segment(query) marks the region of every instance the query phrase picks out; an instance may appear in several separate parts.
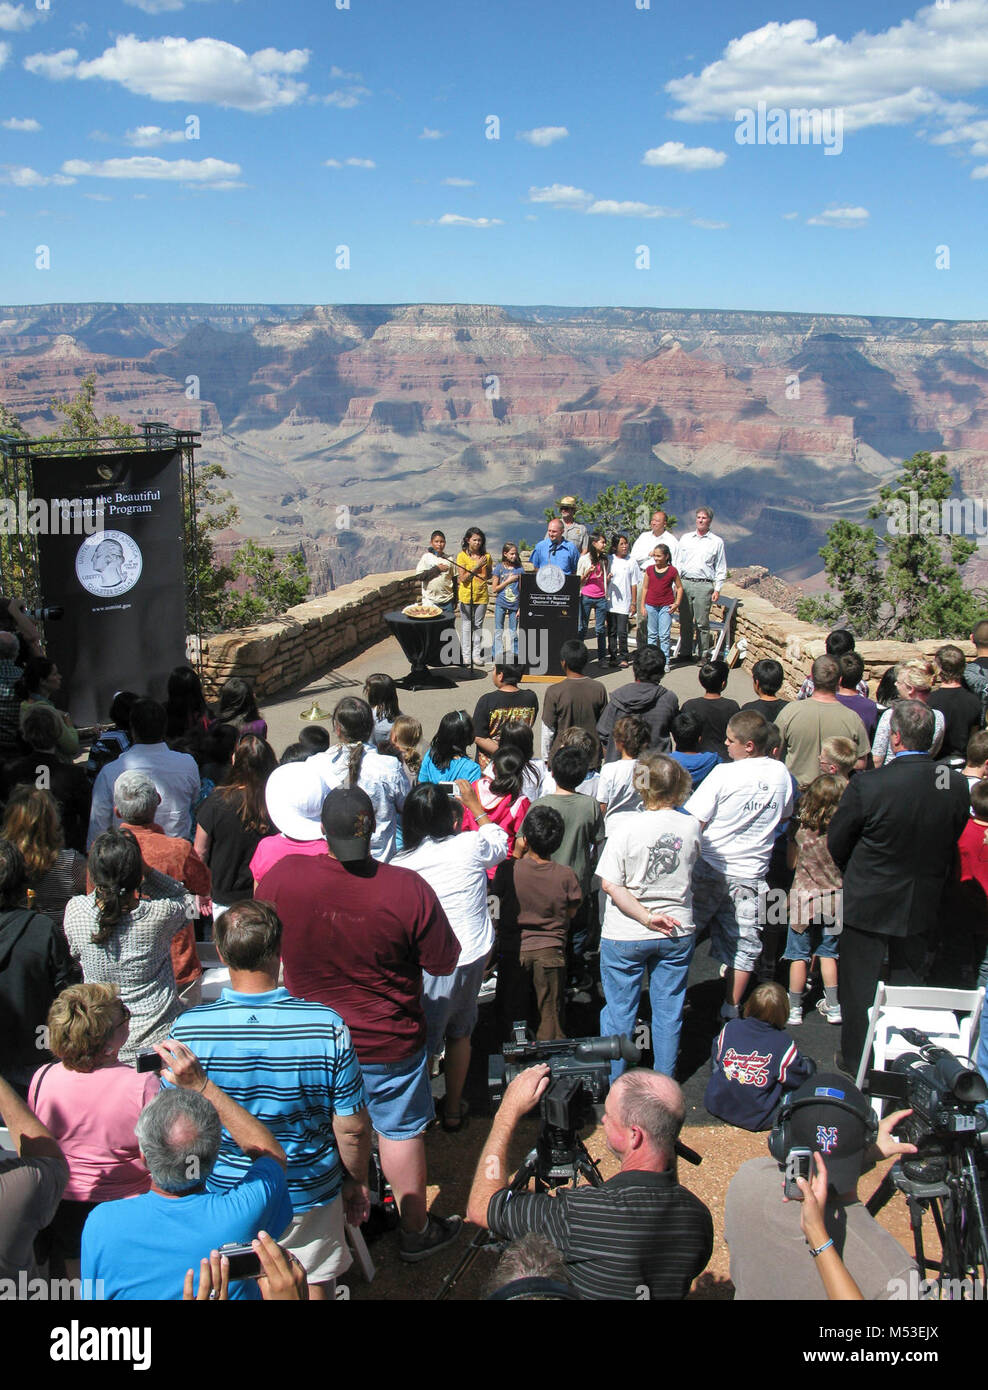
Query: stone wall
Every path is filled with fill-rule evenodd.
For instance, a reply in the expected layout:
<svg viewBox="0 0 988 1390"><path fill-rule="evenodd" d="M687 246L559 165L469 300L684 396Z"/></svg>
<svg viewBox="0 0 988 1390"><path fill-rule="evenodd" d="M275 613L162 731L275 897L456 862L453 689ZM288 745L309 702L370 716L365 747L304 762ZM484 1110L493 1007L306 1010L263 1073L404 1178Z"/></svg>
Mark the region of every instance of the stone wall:
<svg viewBox="0 0 988 1390"><path fill-rule="evenodd" d="M207 698L215 696L220 686L233 675L250 681L258 698L273 696L310 680L362 646L380 640L389 634L382 614L418 600L421 588L413 571L404 573L370 575L288 610L280 618L264 624L208 636L203 639L202 669Z"/></svg>
<svg viewBox="0 0 988 1390"><path fill-rule="evenodd" d="M735 640L744 639L747 648L744 665L749 672L756 661L767 658L777 659L784 667L785 681L781 694L786 698L793 698L810 671L813 660L824 653L827 630L801 621L747 590L738 588L728 582L723 585L724 596L740 599L735 628ZM945 641L936 639L913 644L891 641L858 641L855 648L865 663L865 676L873 696L878 682L889 666L901 663L916 655L930 658ZM974 656L974 648L969 640L955 642L969 659Z"/></svg>

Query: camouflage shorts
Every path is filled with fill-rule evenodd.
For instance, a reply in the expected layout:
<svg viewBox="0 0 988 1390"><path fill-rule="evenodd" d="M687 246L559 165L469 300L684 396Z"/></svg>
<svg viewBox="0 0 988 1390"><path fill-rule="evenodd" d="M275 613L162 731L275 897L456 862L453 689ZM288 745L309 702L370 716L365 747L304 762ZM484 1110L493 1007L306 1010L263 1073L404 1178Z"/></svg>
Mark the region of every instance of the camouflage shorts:
<svg viewBox="0 0 988 1390"><path fill-rule="evenodd" d="M768 885L766 879L745 880L729 877L698 859L693 872L693 915L698 932L709 926L711 937L711 954L727 966L749 972L754 969L762 950L761 930L765 920L765 904Z"/></svg>

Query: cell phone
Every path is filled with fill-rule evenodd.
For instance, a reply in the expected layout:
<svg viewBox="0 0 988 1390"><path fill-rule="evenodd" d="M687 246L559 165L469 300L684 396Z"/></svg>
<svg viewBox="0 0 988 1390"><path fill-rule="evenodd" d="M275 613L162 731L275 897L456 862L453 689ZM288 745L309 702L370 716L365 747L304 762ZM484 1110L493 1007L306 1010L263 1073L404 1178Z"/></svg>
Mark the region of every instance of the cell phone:
<svg viewBox="0 0 988 1390"><path fill-rule="evenodd" d="M457 795L457 785L455 781L442 781L437 784L439 789L450 795Z"/></svg>
<svg viewBox="0 0 988 1390"><path fill-rule="evenodd" d="M230 1263L229 1276L231 1282L235 1280L260 1277L263 1271L259 1257L249 1244L230 1243L219 1247L219 1254L226 1257Z"/></svg>
<svg viewBox="0 0 988 1390"><path fill-rule="evenodd" d="M805 1148L791 1148L786 1158L784 1196L790 1200L803 1201L803 1194L797 1184L796 1179L801 1177L809 1183L813 1169L813 1159L812 1150Z"/></svg>
<svg viewBox="0 0 988 1390"><path fill-rule="evenodd" d="M155 1072L160 1072L164 1064L162 1059L156 1051L152 1049L138 1053L136 1060L136 1071L140 1073Z"/></svg>

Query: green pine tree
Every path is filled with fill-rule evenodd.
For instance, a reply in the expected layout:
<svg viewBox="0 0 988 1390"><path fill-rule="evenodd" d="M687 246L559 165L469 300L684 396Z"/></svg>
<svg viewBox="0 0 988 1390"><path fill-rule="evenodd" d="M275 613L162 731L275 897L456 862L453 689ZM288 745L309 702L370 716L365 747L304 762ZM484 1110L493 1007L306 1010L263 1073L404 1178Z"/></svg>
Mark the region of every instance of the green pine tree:
<svg viewBox="0 0 988 1390"><path fill-rule="evenodd" d="M640 484L630 488L625 481L600 491L592 501L576 496L575 521L585 524L591 534L599 532L605 535L609 542L613 534L627 534L632 544L639 534L648 529L652 514L657 510L663 510L667 497L666 489L660 484ZM546 520L558 515L558 507L545 509ZM671 530L677 523L675 517L669 516L668 525Z"/></svg>
<svg viewBox="0 0 988 1390"><path fill-rule="evenodd" d="M820 550L830 585L837 591L834 597L801 600L796 611L802 620L832 626L844 622L861 638L894 638L905 642L966 637L984 612L985 595L966 584L960 571L977 549L976 541L943 529L944 504L953 497L954 485L945 454L935 458L923 450L904 462L898 479L881 487L878 502L869 509L870 520L883 519L877 530L841 520L828 531L827 544ZM956 503L956 511L963 517L962 504Z"/></svg>

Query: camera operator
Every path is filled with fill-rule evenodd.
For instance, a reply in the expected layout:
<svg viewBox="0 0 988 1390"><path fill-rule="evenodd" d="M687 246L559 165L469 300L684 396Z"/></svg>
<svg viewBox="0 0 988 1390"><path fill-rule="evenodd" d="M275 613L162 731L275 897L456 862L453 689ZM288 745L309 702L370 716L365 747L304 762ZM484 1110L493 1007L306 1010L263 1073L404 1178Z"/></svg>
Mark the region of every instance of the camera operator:
<svg viewBox="0 0 988 1390"><path fill-rule="evenodd" d="M549 1086L550 1068L543 1063L519 1073L508 1085L477 1166L468 1206L468 1219L511 1241L532 1230L544 1234L562 1252L572 1284L587 1300L683 1299L712 1254L712 1220L706 1205L676 1181L674 1145L686 1113L680 1087L668 1076L639 1069L623 1074L608 1091L602 1126L609 1149L620 1159L621 1172L600 1187L586 1186L554 1196L511 1192L507 1185L509 1147L519 1120L536 1106Z"/></svg>
<svg viewBox="0 0 988 1390"><path fill-rule="evenodd" d="M41 636L38 629L26 610L22 600L0 594L0 630L10 632L18 637L22 657L38 656L42 654Z"/></svg>
<svg viewBox="0 0 988 1390"><path fill-rule="evenodd" d="M769 1142L773 1156L744 1162L729 1185L725 1203L725 1235L730 1251L730 1272L737 1302L770 1299L819 1300L821 1272L814 1269L815 1257L833 1245L864 1300L888 1300L902 1279L909 1288L917 1287L916 1265L903 1248L868 1212L857 1196L858 1179L879 1161L917 1152L914 1145L897 1140L891 1130L912 1112L907 1109L890 1114L876 1126L869 1102L844 1076L816 1074L783 1103ZM818 1167L811 1182L822 1212L823 1238L807 1249L800 1203L783 1199L783 1173L788 1152L798 1147L814 1152L814 1165L821 1154L825 1156L828 1190L821 1192ZM822 1234L819 1221L812 1229L814 1235Z"/></svg>

